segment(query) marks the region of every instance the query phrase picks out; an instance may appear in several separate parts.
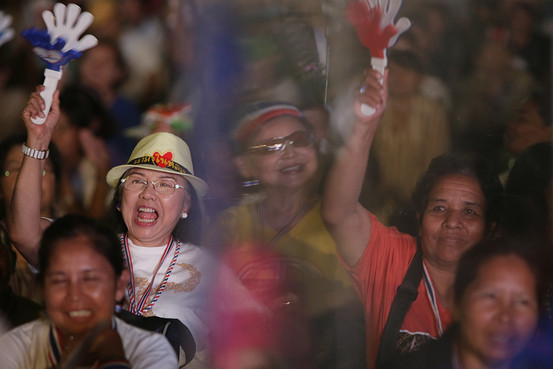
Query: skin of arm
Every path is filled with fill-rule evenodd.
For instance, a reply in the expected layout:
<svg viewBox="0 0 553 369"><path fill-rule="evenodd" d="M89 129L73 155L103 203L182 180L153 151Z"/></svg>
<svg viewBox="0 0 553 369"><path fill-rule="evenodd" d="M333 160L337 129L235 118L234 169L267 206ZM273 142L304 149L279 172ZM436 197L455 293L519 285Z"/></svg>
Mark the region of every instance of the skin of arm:
<svg viewBox="0 0 553 369"><path fill-rule="evenodd" d="M358 201L365 175L372 142L382 114L386 105L387 97L386 81L387 73L383 76L374 70L365 73L362 88L357 94L353 106L355 112L354 116L356 120L354 124L350 135L341 149L327 176L324 190L322 208L322 216L330 232L336 241L339 253L342 258L349 266L353 266L358 262L370 239L371 227L371 222L369 214ZM363 103L373 107L377 110L372 116L366 116L360 111Z"/></svg>
<svg viewBox="0 0 553 369"><path fill-rule="evenodd" d="M38 263L38 250L42 233L51 223L45 219L41 219L40 212L42 175L46 161L24 156L15 186L8 216L8 224L10 237L14 245L30 264L36 267ZM32 123L31 118L44 117L42 112L45 107L44 99L39 94L45 87L39 86L31 95L27 105L21 115L28 133L26 145L31 148L38 150L47 150L51 140L52 134L59 117L59 91L54 92L51 110L44 124L40 125Z"/></svg>

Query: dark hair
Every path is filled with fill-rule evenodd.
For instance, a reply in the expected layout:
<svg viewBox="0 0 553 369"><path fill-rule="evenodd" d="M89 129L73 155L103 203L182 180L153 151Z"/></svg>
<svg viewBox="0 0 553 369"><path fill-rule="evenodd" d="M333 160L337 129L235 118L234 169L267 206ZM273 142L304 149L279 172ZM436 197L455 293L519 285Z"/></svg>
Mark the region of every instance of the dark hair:
<svg viewBox="0 0 553 369"><path fill-rule="evenodd" d="M424 73L424 65L422 61L418 55L414 51L408 50L396 49L391 51L388 58L390 63L394 62L400 66L416 72L420 74Z"/></svg>
<svg viewBox="0 0 553 369"><path fill-rule="evenodd" d="M19 146L26 142L27 137L27 133L18 133L7 137L0 142L0 169L3 173L5 169L6 160L10 152L14 147ZM52 141L49 146L50 153L48 159L52 165L55 178L56 188L56 192L60 187L61 176L62 170L62 160L58 150ZM6 211L6 204L4 203L4 199L0 198L0 220L5 220L7 216Z"/></svg>
<svg viewBox="0 0 553 369"><path fill-rule="evenodd" d="M3 224L0 224L0 292L4 286L8 284L11 276L15 272L16 260L17 256L15 252L12 247L12 244L7 231ZM4 259L8 270L3 270L2 262Z"/></svg>
<svg viewBox="0 0 553 369"><path fill-rule="evenodd" d="M537 250L538 246L531 241L518 237L501 237L493 239L489 238L480 242L470 249L465 252L460 259L453 287L453 296L455 304L458 306L462 300L469 285L476 280L484 264L496 257L512 255L516 256L524 261L532 272L536 281L536 294L538 301L540 312L545 308L545 290L548 279L544 275L545 270L544 268L545 264Z"/></svg>
<svg viewBox="0 0 553 369"><path fill-rule="evenodd" d="M60 241L74 238L80 236L86 237L90 242L96 252L105 257L112 267L116 277L120 276L125 267L119 238L112 227L108 226L105 222L88 216L73 214L68 214L56 220L45 231L42 237L38 254L39 262L39 278L42 283L44 280L44 274L48 269L50 265L52 255Z"/></svg>
<svg viewBox="0 0 553 369"><path fill-rule="evenodd" d="M188 216L185 220L180 218L172 232L173 236L182 242L189 242L195 244L199 244L202 238L203 226L203 210L201 201L193 187L194 186L189 185L191 200L191 211L188 212ZM126 176L126 171L118 181L118 185L115 190L113 198L111 202L108 217L109 223L113 225L118 232L122 233L126 233L128 229L125 223L120 210L123 189L120 180Z"/></svg>
<svg viewBox="0 0 553 369"><path fill-rule="evenodd" d="M102 101L94 90L81 85L74 84L64 87L60 94L60 110L68 116L70 124L77 127L91 129L96 136L106 139L110 137L115 132L115 124L109 112Z"/></svg>
<svg viewBox="0 0 553 369"><path fill-rule="evenodd" d="M525 150L517 159L509 174L505 187L506 201L505 211L502 211L502 216L501 220L508 222L509 229L514 226L523 224L534 225L540 230L545 232L551 219L550 218L546 198L546 193L553 180L553 142L545 142L536 144ZM508 208L509 204L515 202L519 202L521 207L527 208L527 215L520 211L515 212ZM534 216L527 216L532 213Z"/></svg>
<svg viewBox="0 0 553 369"><path fill-rule="evenodd" d="M531 104L535 109L541 120L544 127L550 127L553 123L551 107L551 91L550 91L542 86L535 86L528 96L524 96L526 97L520 102L518 109L517 108L514 113L516 119L521 110L523 110L525 104Z"/></svg>
<svg viewBox="0 0 553 369"><path fill-rule="evenodd" d="M465 175L475 178L479 183L486 202L486 224L489 225L497 219L496 208L498 200L503 191L503 187L497 175L495 175L489 164L481 155L464 153L465 154L455 154L449 153L437 157L432 160L428 168L421 176L416 185L412 195L412 202L421 222L428 203L428 197L433 188L438 180L445 176L452 175Z"/></svg>

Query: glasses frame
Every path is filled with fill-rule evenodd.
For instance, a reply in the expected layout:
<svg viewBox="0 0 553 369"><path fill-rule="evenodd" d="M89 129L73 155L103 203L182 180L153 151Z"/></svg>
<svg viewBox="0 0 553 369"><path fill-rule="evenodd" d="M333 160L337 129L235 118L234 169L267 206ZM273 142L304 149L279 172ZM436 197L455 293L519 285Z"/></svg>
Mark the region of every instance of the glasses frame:
<svg viewBox="0 0 553 369"><path fill-rule="evenodd" d="M130 189L126 187L125 183L132 183L126 181L134 174L131 174L121 179L120 182L123 186L124 189L133 192L142 192L147 189L148 185L152 184L154 191L159 194L164 195L170 195L174 193L178 189L184 189L189 191L188 186L184 186L177 184L171 185L167 187L172 189L171 192L160 192L158 189L158 182L161 180L155 181L150 181L139 178L135 178L143 183L143 188L140 190L136 190Z"/></svg>
<svg viewBox="0 0 553 369"><path fill-rule="evenodd" d="M258 153L266 155L270 155L270 154L283 151L290 145L296 148L301 147L306 147L312 145L314 142L315 136L313 132L305 130L298 130L288 136L284 137L275 137L267 140L263 143L257 145L253 145L246 148L245 153L248 154L253 154ZM298 145L295 140L298 134L305 134L307 135L305 143Z"/></svg>

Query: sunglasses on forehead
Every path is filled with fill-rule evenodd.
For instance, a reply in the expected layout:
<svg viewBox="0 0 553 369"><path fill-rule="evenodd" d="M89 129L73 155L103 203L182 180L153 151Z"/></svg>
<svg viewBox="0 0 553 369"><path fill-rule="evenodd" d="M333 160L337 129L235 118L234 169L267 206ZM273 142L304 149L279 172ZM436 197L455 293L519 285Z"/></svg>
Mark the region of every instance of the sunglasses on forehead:
<svg viewBox="0 0 553 369"><path fill-rule="evenodd" d="M311 145L314 141L314 136L313 132L307 131L297 131L286 137L279 137L270 139L260 144L256 145L250 146L246 149L246 153L257 153L266 155L277 152L282 151L289 145L296 147L305 147Z"/></svg>

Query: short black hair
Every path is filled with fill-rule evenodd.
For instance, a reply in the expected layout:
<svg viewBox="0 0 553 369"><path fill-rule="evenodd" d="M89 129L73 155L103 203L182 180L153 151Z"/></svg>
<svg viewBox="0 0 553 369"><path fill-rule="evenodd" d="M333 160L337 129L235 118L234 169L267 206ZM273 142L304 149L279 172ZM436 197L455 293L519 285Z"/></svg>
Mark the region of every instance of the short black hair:
<svg viewBox="0 0 553 369"><path fill-rule="evenodd" d="M434 186L438 180L445 176L452 175L466 175L477 179L486 201L485 207L486 213L486 224L489 225L497 219L497 215L495 209L503 192L503 187L498 177L492 169L490 164L481 155L472 153L448 153L437 157L432 160L428 168L421 176L416 185L412 195L412 202L421 222L428 203L428 197Z"/></svg>
<svg viewBox="0 0 553 369"><path fill-rule="evenodd" d="M520 237L507 236L507 237L487 238L465 252L460 259L453 287L453 296L455 304L459 306L470 284L476 280L484 264L496 257L512 255L517 256L525 262L534 275L536 282L536 294L538 301L540 312L543 312L545 305L546 285L549 278L545 278L545 264L539 252L539 245L534 244L533 240Z"/></svg>
<svg viewBox="0 0 553 369"><path fill-rule="evenodd" d="M120 239L114 229L101 220L87 216L74 214L68 214L54 221L51 226L46 229L42 237L38 254L39 262L39 280L44 283L44 274L48 269L50 265L52 255L60 241L82 236L87 237L96 252L105 257L112 267L116 276L119 277L125 268Z"/></svg>
<svg viewBox="0 0 553 369"><path fill-rule="evenodd" d="M414 51L408 50L398 49L390 51L388 58L390 63L394 62L400 66L416 72L420 74L424 74L424 65L421 59Z"/></svg>
<svg viewBox="0 0 553 369"><path fill-rule="evenodd" d="M107 139L115 133L116 127L112 117L97 92L85 86L78 84L70 84L62 89L60 93L60 110L68 116L70 124L79 128L89 128L99 138Z"/></svg>

